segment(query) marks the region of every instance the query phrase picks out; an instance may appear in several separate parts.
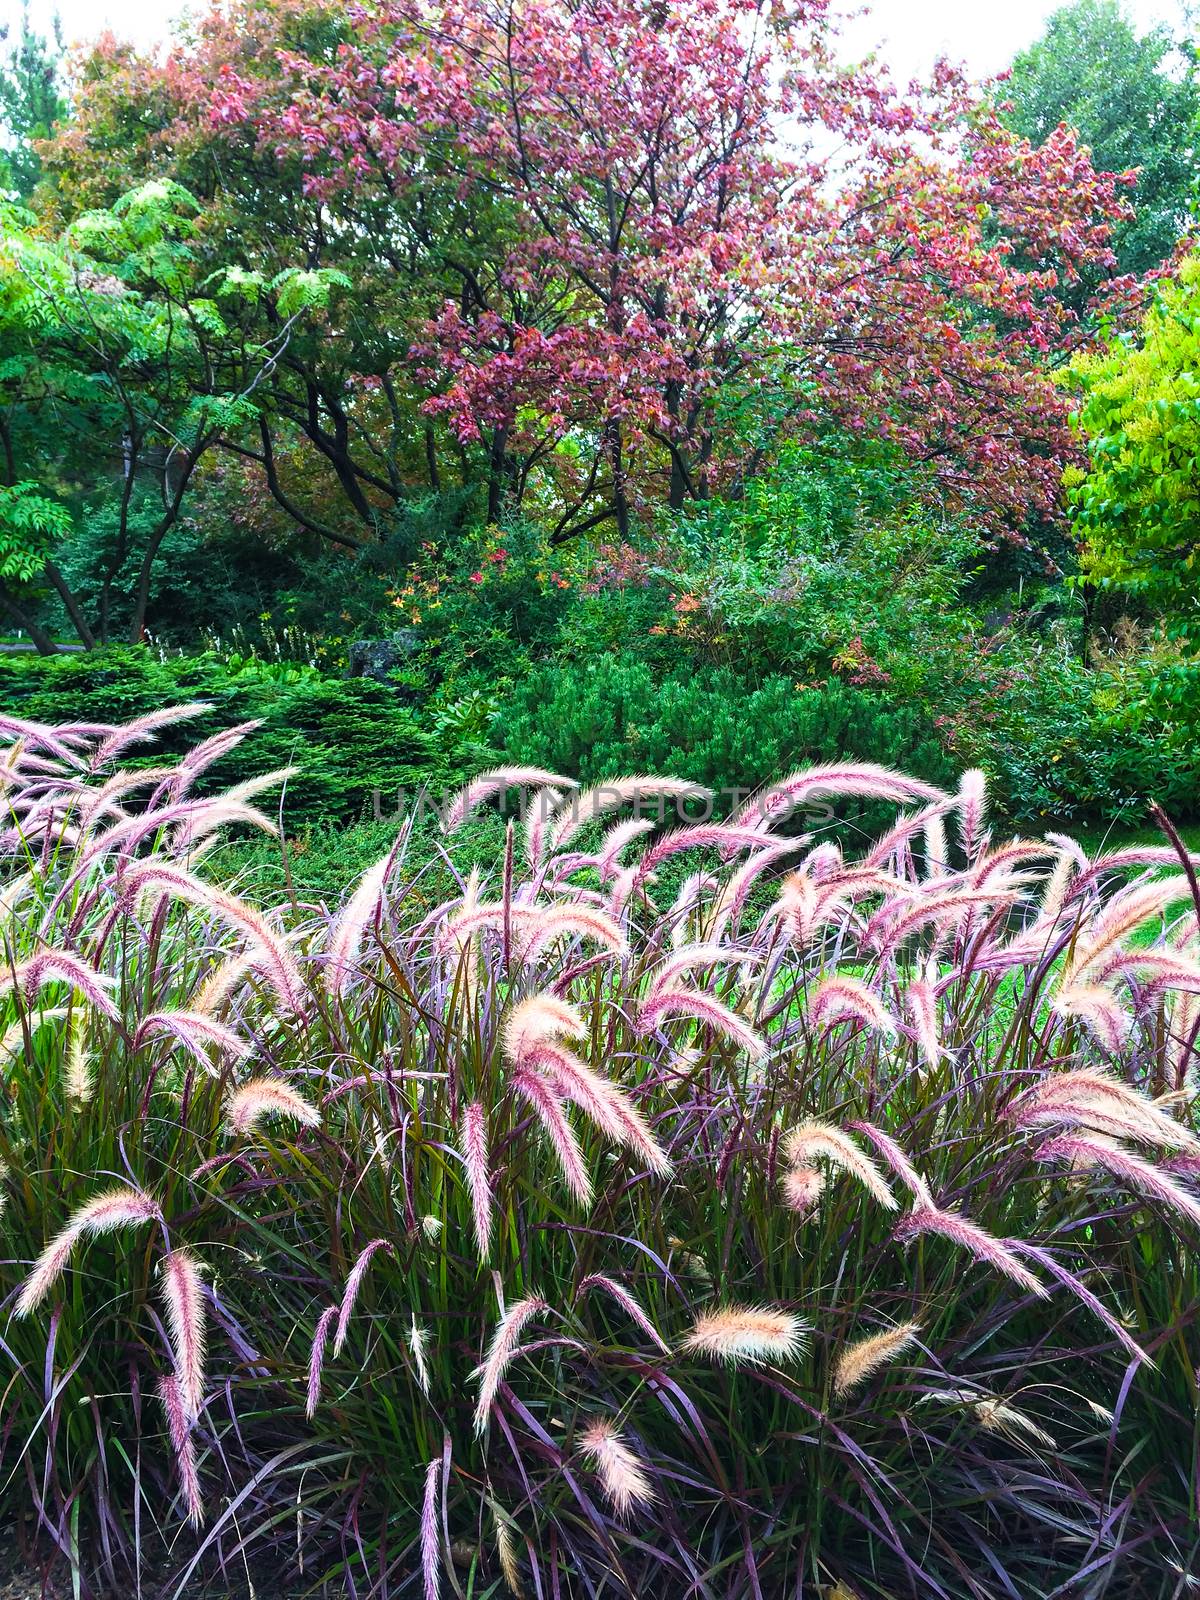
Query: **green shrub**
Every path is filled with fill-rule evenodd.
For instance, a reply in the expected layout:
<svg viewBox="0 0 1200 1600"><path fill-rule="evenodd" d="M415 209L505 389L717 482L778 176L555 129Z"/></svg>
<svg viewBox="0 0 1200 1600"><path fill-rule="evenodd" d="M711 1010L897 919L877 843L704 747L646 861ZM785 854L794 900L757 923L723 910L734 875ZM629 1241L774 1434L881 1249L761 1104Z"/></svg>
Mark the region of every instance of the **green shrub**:
<svg viewBox="0 0 1200 1600"><path fill-rule="evenodd" d="M540 764L589 782L629 772L664 771L717 789L758 787L802 763L858 758L898 766L933 782L951 782L951 768L928 721L916 710L838 681L807 685L776 675L753 687L728 668L681 668L659 673L649 664L629 657L605 656L588 663L543 666L515 688L494 736L512 760Z"/></svg>
<svg viewBox="0 0 1200 1600"><path fill-rule="evenodd" d="M204 701L213 708L199 718L159 731L155 744L146 746L147 760L181 752L199 738L235 722L259 720L262 724L253 741L239 746L213 768L212 783L221 787L302 759L302 770L288 785L285 810L289 827L350 822L369 809L376 789L389 797L425 782L459 781L462 767L426 732L389 686L372 681L331 677L301 663L270 663L247 659L234 667L213 654L161 659L145 648L125 647L48 659L14 656L0 659L0 709L34 721L124 722L165 705Z"/></svg>

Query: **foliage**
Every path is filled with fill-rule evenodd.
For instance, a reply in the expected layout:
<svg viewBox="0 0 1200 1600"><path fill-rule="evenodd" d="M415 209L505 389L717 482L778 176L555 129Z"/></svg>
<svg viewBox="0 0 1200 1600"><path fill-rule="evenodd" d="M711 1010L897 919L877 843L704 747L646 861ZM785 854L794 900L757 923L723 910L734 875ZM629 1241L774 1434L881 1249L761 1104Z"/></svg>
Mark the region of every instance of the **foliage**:
<svg viewBox="0 0 1200 1600"><path fill-rule="evenodd" d="M809 0L767 23L754 0L696 0L647 15L639 0L574 10L555 1L427 11L399 0L350 15L319 0L240 0L156 63L102 41L86 65L78 119L52 152L60 207L110 203L119 185L170 177L204 200L197 232L215 275L238 239L237 283L274 284L295 265L280 254L302 240L310 273L342 274L321 328L298 332L255 391L264 441L237 441L269 476L276 455L300 440L335 476L340 507L311 506L274 476L273 495L301 526L361 538L418 481L437 491L453 473L487 493L486 522L514 504L547 526L555 543L608 522L624 540L651 506L680 506L755 471L786 436L818 436L831 418L922 463L943 500L972 504L992 529L1018 535L1030 509L1058 506L1060 463L1073 452L1062 398L1044 374L1044 356L1087 332L1058 289L1109 269L1108 232L1128 211L1116 185L1060 130L1037 150L1015 136L945 67L923 95L900 96L874 66L838 67L828 5Z"/></svg>
<svg viewBox="0 0 1200 1600"><path fill-rule="evenodd" d="M1007 124L1037 145L1062 122L1076 130L1098 168L1115 172L1137 169L1136 216L1119 225L1113 240L1122 269L1142 274L1169 259L1185 229L1194 195L1197 136L1200 125L1200 93L1192 43L1174 40L1160 24L1139 35L1120 0L1075 0L1052 14L1040 39L1015 59L1002 91L1010 106L1003 114Z"/></svg>
<svg viewBox="0 0 1200 1600"><path fill-rule="evenodd" d="M807 685L774 673L751 685L727 667L658 669L635 658L608 655L589 661L538 667L512 689L494 736L515 763L548 766L590 783L639 770L663 771L721 791L755 789L790 768L812 761L854 757L889 764L903 764L921 777L944 782L951 770L930 724L917 711L837 680Z"/></svg>
<svg viewBox="0 0 1200 1600"><path fill-rule="evenodd" d="M845 765L798 777L741 825L634 844L596 831L590 802L532 809L511 876L500 860L432 908L402 836L335 916L258 909L189 873L189 857L238 812L187 793L216 750L193 747L161 787L138 794L114 763L151 728L9 727L4 933L13 970L1 997L8 1088L0 1108L5 1204L5 1502L35 1510L81 1595L135 1586L151 1561L180 1594L262 1555L284 1581L438 1594L459 1567L467 1592L768 1594L1064 1592L1111 1576L1130 1600L1160 1596L1198 1557L1192 1461L1197 1356L1195 1053L1198 908L1170 845L1089 861L1072 844L993 844L976 776L950 797L880 768ZM818 792L869 795L919 808L879 846L844 857L826 842L781 866L771 823ZM689 900L656 908L652 872L686 844L706 869ZM747 919L723 853L776 896L765 918ZM517 777L501 772L464 793L451 822ZM662 790L646 778L617 796L632 806Z"/></svg>
<svg viewBox="0 0 1200 1600"><path fill-rule="evenodd" d="M1161 283L1136 342L1117 341L1106 353L1077 363L1075 372L1084 389L1079 421L1087 441L1090 465L1086 474L1073 474L1071 497L1077 531L1084 544L1080 568L1087 582L1128 592L1145 606L1171 610L1194 626L1197 588L1197 551L1200 547L1200 481L1196 472L1200 446L1200 255L1183 260L1174 279Z"/></svg>
<svg viewBox="0 0 1200 1600"><path fill-rule="evenodd" d="M6 43L5 59L0 60L0 192L7 191L4 198L28 201L42 176L42 163L36 142L47 139L67 114L61 71L64 48L61 26L57 14L52 18L50 38L35 32L30 23L28 0L22 0L18 37L10 39L10 25L0 26L0 42Z"/></svg>
<svg viewBox="0 0 1200 1600"><path fill-rule="evenodd" d="M297 762L300 769L287 788L287 812L296 828L351 822L373 807L376 790L389 812L401 790L410 791L427 782L452 780L461 772L462 746L439 747L388 687L368 680L329 676L308 665L248 657L226 659L212 654L157 657L146 648L126 648L46 659L0 656L0 705L7 712L33 720L59 716L63 704L75 704L82 718L100 723L120 722L162 707L203 702L208 708L202 717L159 729L149 762L183 750L198 731L202 735L232 723L260 722L259 732L251 745L238 747L214 766L215 781L230 785Z"/></svg>

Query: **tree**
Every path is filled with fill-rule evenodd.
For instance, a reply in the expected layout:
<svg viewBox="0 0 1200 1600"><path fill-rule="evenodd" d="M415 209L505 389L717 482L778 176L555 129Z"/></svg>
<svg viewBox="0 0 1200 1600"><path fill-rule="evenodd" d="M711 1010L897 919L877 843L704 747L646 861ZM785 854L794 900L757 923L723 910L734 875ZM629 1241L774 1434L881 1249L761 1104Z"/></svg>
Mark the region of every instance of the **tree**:
<svg viewBox="0 0 1200 1600"><path fill-rule="evenodd" d="M335 284L329 273L292 268L270 282L231 263L218 275L208 272L194 247L197 201L178 185L154 180L119 198L110 209L86 211L58 238L46 236L30 213L7 207L0 256L0 443L3 467L0 500L0 600L12 618L29 627L22 589L48 584L56 590L85 647L111 637L115 603L129 589L126 626L133 641L144 633L152 575L166 536L177 523L195 473L207 454L253 429L258 422L257 389L286 350L293 332L321 313ZM55 560L59 544L103 505L111 511L112 538L104 555L97 614L89 620ZM271 304L272 337L263 343L247 331L263 302ZM42 650L49 639L29 629Z"/></svg>
<svg viewBox="0 0 1200 1600"><path fill-rule="evenodd" d="M1079 421L1087 440L1090 470L1071 475L1071 495L1076 528L1083 542L1081 569L1084 580L1098 587L1119 589L1146 606L1167 611L1194 628L1200 624L1195 608L1200 588L1200 256L1191 255L1181 264L1175 277L1160 284L1138 338L1116 342L1107 352L1078 363L1075 371L1083 390Z"/></svg>
<svg viewBox="0 0 1200 1600"><path fill-rule="evenodd" d="M19 30L0 66L0 134L4 147L0 154L0 188L21 201L29 200L42 174L42 164L35 142L49 138L56 124L66 118L67 106L62 88L61 69L64 48L59 18L53 17L49 39L32 31L27 0L22 6ZM0 41L9 41L9 27L0 27Z"/></svg>
<svg viewBox="0 0 1200 1600"><path fill-rule="evenodd" d="M381 0L346 13L315 0L241 0L158 65L113 52L93 60L79 119L52 159L62 196L102 190L110 160L186 179L204 208L197 232L215 267L236 242L268 274L286 237L300 241L310 270L335 266L352 281L315 341L295 340L263 385L259 466L299 436L328 462L354 515L369 528L420 472L438 484L449 456L465 481L484 480L489 516L516 500L546 515L558 540L732 485L782 438L830 419L901 445L951 501L970 503L990 530L1018 535L1030 513L1057 508L1062 461L1074 450L1063 398L1048 378L1050 358L1087 334L1086 320L1063 300L1061 284L1110 272L1109 231L1126 213L1114 178L1097 173L1066 130L1036 149L1012 133L945 68L922 99L902 99L874 69L837 66L826 0L802 0L783 16L748 0L606 0L412 4ZM759 433L753 450L729 419L750 414Z"/></svg>
<svg viewBox="0 0 1200 1600"><path fill-rule="evenodd" d="M1113 241L1123 269L1142 274L1170 257L1185 226L1194 193L1200 101L1194 50L1189 42L1176 42L1162 25L1139 37L1118 0L1077 0L1051 15L1041 39L1015 59L1004 91L1010 104L1003 117L1016 132L1040 144L1063 122L1077 131L1097 167L1112 171L1137 170L1136 216L1120 226Z"/></svg>

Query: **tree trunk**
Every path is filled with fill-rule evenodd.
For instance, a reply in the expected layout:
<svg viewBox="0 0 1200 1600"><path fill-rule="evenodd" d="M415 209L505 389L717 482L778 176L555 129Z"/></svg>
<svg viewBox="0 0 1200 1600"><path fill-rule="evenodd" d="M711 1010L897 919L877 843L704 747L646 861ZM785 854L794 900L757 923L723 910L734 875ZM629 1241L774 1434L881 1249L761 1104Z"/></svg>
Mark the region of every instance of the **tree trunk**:
<svg viewBox="0 0 1200 1600"><path fill-rule="evenodd" d="M59 653L58 647L46 631L23 611L16 601L4 590L0 588L0 608L12 618L28 635L40 655L49 656Z"/></svg>
<svg viewBox="0 0 1200 1600"><path fill-rule="evenodd" d="M53 561L47 559L44 568L45 574L60 596L81 642L88 651L96 647L96 638L61 572Z"/></svg>

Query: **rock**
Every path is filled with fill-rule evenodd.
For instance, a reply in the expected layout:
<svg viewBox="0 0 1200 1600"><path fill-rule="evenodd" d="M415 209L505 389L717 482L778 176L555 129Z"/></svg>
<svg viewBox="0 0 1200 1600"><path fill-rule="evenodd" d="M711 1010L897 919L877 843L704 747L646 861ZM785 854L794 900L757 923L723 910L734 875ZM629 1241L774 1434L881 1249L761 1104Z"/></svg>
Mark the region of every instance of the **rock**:
<svg viewBox="0 0 1200 1600"><path fill-rule="evenodd" d="M422 649L423 641L419 632L412 628L404 628L382 639L352 641L349 648L349 667L351 677L364 677L385 683L393 671L406 664Z"/></svg>

